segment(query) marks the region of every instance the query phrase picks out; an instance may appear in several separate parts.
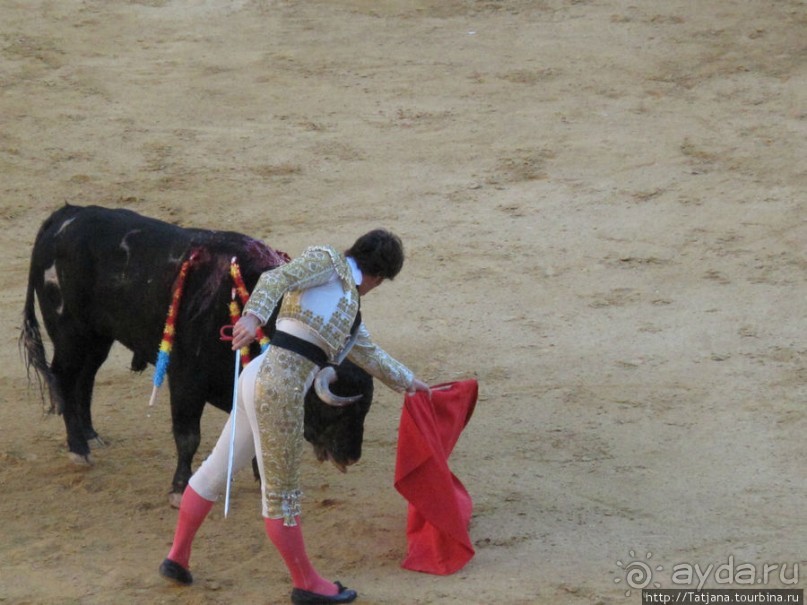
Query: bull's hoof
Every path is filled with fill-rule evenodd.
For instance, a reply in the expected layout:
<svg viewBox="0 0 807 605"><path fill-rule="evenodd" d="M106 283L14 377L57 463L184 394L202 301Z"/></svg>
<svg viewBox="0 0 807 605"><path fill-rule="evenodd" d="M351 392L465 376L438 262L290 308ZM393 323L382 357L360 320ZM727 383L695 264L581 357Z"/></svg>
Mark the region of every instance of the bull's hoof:
<svg viewBox="0 0 807 605"><path fill-rule="evenodd" d="M159 567L159 572L161 576L175 583L183 585L190 585L193 581L192 575L189 570L188 570L176 562L166 558Z"/></svg>
<svg viewBox="0 0 807 605"><path fill-rule="evenodd" d="M98 434L93 437L88 439L88 444L93 447L106 447L107 444Z"/></svg>
<svg viewBox="0 0 807 605"><path fill-rule="evenodd" d="M74 452L69 452L68 457L72 463L81 466L91 467L95 464L91 454L81 455Z"/></svg>
<svg viewBox="0 0 807 605"><path fill-rule="evenodd" d="M329 459L335 468L339 470L342 474L347 473L347 464L339 462L333 458L334 457L329 456Z"/></svg>
<svg viewBox="0 0 807 605"><path fill-rule="evenodd" d="M182 498L182 493L172 492L169 496L169 502L170 506L174 508L179 509L181 504Z"/></svg>

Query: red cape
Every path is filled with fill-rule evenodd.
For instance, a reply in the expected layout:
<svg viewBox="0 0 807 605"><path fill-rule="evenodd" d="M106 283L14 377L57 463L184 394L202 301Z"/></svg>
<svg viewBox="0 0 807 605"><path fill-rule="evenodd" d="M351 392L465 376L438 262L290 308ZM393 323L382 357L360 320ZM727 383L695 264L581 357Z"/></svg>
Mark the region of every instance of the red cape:
<svg viewBox="0 0 807 605"><path fill-rule="evenodd" d="M472 510L472 500L462 483L449 469L447 461L462 431L470 419L477 401L478 385L475 379L434 386L431 399L423 392L406 395L400 423L395 478L395 487L408 502L407 541L408 548L402 567L410 570L443 575L454 573L463 567L475 554L468 531Z"/></svg>

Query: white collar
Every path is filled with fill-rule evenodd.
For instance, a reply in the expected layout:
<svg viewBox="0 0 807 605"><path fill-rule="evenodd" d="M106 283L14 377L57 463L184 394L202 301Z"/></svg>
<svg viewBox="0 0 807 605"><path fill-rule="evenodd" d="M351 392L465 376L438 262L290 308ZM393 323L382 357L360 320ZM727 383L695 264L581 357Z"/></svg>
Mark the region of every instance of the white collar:
<svg viewBox="0 0 807 605"><path fill-rule="evenodd" d="M363 275L356 262L353 257L347 256L346 260L351 269L355 284L358 286L362 283L363 279Z"/></svg>

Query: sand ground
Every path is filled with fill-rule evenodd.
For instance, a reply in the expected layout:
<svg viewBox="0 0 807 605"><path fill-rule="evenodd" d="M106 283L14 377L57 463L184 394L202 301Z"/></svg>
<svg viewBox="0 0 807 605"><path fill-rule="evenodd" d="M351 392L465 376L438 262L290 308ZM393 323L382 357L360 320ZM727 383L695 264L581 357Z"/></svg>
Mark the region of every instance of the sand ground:
<svg viewBox="0 0 807 605"><path fill-rule="evenodd" d="M802 0L530 0L254 0L0 0L0 247L7 280L0 297L5 340L0 352L0 602L42 604L173 603L187 604L286 603L289 584L281 562L262 533L256 487L250 477L238 477L230 519L217 508L195 544L193 588L167 587L155 572L170 543L176 515L166 500L175 458L166 398L149 410L150 374L131 374L126 351L117 347L99 375L94 406L96 425L108 443L89 470L68 463L61 418L44 416L36 389L29 386L17 345L31 243L42 220L63 202L127 208L184 225L244 231L294 255L313 242L346 246L362 231L382 224L400 233L409 255L403 274L365 301L365 318L378 342L431 383L476 376L480 385L480 403L451 460L477 505L470 530L478 554L460 573L442 578L402 570L406 505L392 486L400 396L381 387L367 422L365 457L344 476L308 457L304 508L309 549L320 570L360 590L362 603L404 605L433 603L600 604L639 603L638 580L628 585L630 564L650 564L652 584L675 589L673 569L724 564L777 565L807 577L806 389L807 249L807 4ZM212 409L205 414L202 450L209 450L226 417ZM776 571L758 586L789 586ZM743 586L723 583L712 572L707 587Z"/></svg>

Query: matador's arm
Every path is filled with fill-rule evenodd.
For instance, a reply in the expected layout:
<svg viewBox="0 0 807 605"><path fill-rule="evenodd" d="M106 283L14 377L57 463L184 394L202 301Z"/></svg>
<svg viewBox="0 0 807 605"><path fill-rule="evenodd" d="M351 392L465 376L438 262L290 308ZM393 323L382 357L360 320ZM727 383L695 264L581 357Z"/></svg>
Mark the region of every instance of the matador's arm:
<svg viewBox="0 0 807 605"><path fill-rule="evenodd" d="M411 388L414 378L414 374L410 369L392 357L372 341L363 322L359 327L358 338L348 355L349 359L390 388L398 392L402 392Z"/></svg>

